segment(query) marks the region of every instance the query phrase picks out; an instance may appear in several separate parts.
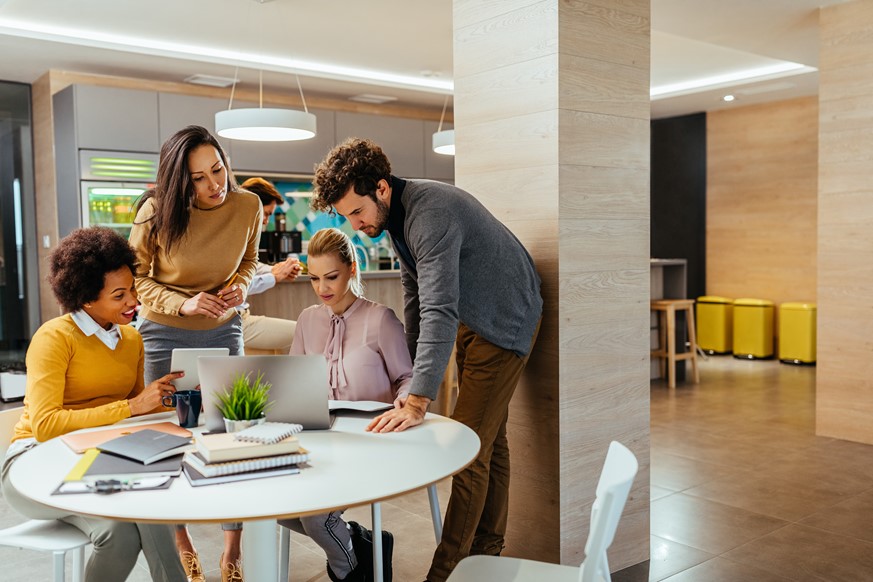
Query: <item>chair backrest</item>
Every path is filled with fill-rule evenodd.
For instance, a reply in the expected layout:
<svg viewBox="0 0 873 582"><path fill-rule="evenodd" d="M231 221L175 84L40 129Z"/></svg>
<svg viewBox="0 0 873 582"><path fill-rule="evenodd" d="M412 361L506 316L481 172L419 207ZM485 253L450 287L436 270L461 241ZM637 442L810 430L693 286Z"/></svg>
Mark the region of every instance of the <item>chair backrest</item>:
<svg viewBox="0 0 873 582"><path fill-rule="evenodd" d="M638 461L631 451L617 441L611 441L609 448L596 490L596 498L592 506L589 534L585 548L585 560L580 572L579 582L611 581L607 557L607 550L613 541L621 515L638 468Z"/></svg>
<svg viewBox="0 0 873 582"><path fill-rule="evenodd" d="M14 432L14 428L21 416L23 408L20 407L10 409L0 410L0 459L4 458Z"/></svg>

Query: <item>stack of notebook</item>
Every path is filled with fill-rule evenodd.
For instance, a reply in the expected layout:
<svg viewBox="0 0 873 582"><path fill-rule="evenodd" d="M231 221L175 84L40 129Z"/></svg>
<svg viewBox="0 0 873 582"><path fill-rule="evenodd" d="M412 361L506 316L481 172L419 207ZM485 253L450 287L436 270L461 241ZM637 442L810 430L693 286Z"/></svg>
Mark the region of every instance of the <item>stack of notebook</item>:
<svg viewBox="0 0 873 582"><path fill-rule="evenodd" d="M309 452L301 447L294 433L299 432L299 425L280 423L265 423L236 433L221 433L204 435L195 439L194 450L186 453L184 457L183 470L191 485L196 486L298 473L298 464L308 461Z"/></svg>

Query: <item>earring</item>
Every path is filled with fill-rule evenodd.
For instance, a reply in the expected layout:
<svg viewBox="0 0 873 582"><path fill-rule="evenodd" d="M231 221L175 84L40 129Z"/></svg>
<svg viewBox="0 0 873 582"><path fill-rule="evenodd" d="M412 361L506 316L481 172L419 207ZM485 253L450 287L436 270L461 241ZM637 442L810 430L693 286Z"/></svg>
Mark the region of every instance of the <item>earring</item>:
<svg viewBox="0 0 873 582"><path fill-rule="evenodd" d="M93 306L89 303L85 303L84 306L85 308L89 309Z"/></svg>

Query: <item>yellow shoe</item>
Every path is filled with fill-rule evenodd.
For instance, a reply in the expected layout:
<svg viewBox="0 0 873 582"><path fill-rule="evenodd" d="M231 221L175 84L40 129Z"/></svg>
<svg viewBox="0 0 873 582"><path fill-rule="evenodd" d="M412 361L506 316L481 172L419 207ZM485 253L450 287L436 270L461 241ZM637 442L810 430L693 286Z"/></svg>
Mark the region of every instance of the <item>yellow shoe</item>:
<svg viewBox="0 0 873 582"><path fill-rule="evenodd" d="M225 565L223 558L223 553L220 559L220 567L222 582L244 582L244 580L239 559L234 563L229 562Z"/></svg>
<svg viewBox="0 0 873 582"><path fill-rule="evenodd" d="M206 579L202 569L198 554L186 551L180 551L180 559L189 582L206 582Z"/></svg>

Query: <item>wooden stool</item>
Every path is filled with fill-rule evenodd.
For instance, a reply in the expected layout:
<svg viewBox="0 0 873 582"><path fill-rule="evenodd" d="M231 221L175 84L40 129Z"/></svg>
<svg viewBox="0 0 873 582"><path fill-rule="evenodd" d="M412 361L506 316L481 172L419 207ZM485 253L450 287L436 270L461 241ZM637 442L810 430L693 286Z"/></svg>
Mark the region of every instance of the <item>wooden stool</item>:
<svg viewBox="0 0 873 582"><path fill-rule="evenodd" d="M651 357L666 360L668 383L670 388L676 388L676 360L691 360L693 379L694 383L699 383L699 375L697 365L697 351L694 316L694 299L663 299L651 301L651 310L658 313L659 339L658 349L651 351ZM682 353L676 353L676 311L685 311L689 346L688 352ZM663 376L665 362L661 361L661 371Z"/></svg>

